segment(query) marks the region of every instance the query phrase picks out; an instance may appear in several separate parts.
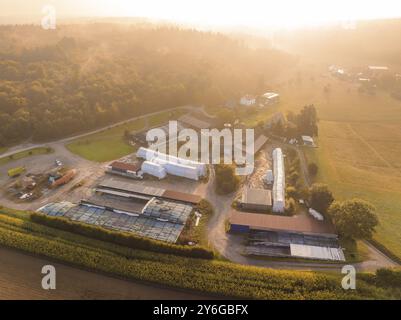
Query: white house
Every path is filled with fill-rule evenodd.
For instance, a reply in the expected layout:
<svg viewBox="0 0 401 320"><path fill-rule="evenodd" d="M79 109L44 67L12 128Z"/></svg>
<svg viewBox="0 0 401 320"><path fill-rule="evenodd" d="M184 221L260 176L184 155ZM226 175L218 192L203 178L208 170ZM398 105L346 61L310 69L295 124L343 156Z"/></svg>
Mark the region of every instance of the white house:
<svg viewBox="0 0 401 320"><path fill-rule="evenodd" d="M261 96L261 100L262 100L264 105L272 105L278 103L280 99L280 95L277 93L271 92L267 92Z"/></svg>
<svg viewBox="0 0 401 320"><path fill-rule="evenodd" d="M251 95L244 95L240 100L240 104L243 106L254 106L256 103L256 97Z"/></svg>

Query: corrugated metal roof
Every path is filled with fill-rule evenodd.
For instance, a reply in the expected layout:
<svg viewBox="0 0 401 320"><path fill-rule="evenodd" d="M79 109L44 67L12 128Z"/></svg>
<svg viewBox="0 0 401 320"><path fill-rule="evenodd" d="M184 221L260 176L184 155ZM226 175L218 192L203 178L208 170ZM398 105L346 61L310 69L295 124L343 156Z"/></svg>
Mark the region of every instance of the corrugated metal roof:
<svg viewBox="0 0 401 320"><path fill-rule="evenodd" d="M196 118L190 115L182 115L178 120L178 121L199 129L207 129L211 127L211 124L207 122Z"/></svg>
<svg viewBox="0 0 401 320"><path fill-rule="evenodd" d="M268 138L264 135L263 134L259 136L254 143L254 153L257 153L263 146L268 140Z"/></svg>
<svg viewBox="0 0 401 320"><path fill-rule="evenodd" d="M320 234L335 235L335 232L332 226L327 223L314 220L314 219L305 215L294 216L292 217L264 214L246 213L233 210L231 214L230 221L231 224L244 225L248 226L253 229L260 230L265 230L287 232L291 232L311 234Z"/></svg>
<svg viewBox="0 0 401 320"><path fill-rule="evenodd" d="M141 184L136 184L118 181L112 179L104 181L97 186L100 188L107 188L119 191L123 191L156 197L161 197L169 199L174 200L196 204L200 202L202 198L198 195L180 192L173 190L168 190L160 188L156 188L148 186Z"/></svg>
<svg viewBox="0 0 401 320"><path fill-rule="evenodd" d="M303 258L316 259L324 260L339 261L345 261L344 253L341 248L323 247L319 246L315 246L296 244L290 244L291 256Z"/></svg>
<svg viewBox="0 0 401 320"><path fill-rule="evenodd" d="M65 202L61 203L50 203L38 210L50 216L62 216L72 220L116 230L135 233L140 236L168 242L175 243L183 230L186 220L189 216L188 210L183 213L180 217L180 223L175 223L167 221L162 221L158 218L141 214L131 214L117 210L109 210L101 206L92 205L75 205L70 203Z"/></svg>
<svg viewBox="0 0 401 320"><path fill-rule="evenodd" d="M95 191L111 195L115 195L121 197L127 198L131 198L143 200L149 200L153 197L151 196L146 196L129 193L119 191L111 190L103 188L95 188Z"/></svg>
<svg viewBox="0 0 401 320"><path fill-rule="evenodd" d="M191 205L176 202L172 201L153 198L153 199L149 201L143 209L142 212L143 215L155 218L164 220L172 223L185 224L189 216L193 209Z"/></svg>
<svg viewBox="0 0 401 320"><path fill-rule="evenodd" d="M165 189L151 187L141 184L135 184L112 180L114 179L109 179L99 184L99 187L103 187L108 188L120 190L127 191L135 193L145 194L155 196L161 196L165 191Z"/></svg>

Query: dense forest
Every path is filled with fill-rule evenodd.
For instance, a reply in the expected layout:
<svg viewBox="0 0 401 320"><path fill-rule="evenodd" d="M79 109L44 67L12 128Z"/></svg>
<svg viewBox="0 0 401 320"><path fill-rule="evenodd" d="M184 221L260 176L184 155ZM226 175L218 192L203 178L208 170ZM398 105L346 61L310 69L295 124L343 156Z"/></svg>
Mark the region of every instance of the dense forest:
<svg viewBox="0 0 401 320"><path fill-rule="evenodd" d="M250 49L243 42L220 34L181 29L169 26L142 26L99 23L60 26L57 30L47 31L33 25L0 27L0 145L8 145L32 138L36 141L53 139L98 127L130 117L167 108L188 104L218 106L230 99L234 99L247 92L253 93L262 92L282 68L295 62L291 56L269 48Z"/></svg>

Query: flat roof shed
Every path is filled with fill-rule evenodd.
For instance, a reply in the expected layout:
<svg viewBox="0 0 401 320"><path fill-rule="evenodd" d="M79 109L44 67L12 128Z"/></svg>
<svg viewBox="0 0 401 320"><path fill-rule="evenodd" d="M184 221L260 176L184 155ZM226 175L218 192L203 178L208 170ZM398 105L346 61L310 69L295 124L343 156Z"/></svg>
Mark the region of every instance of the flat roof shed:
<svg viewBox="0 0 401 320"><path fill-rule="evenodd" d="M177 120L182 123L183 123L192 127L200 130L203 129L207 129L211 128L211 124L210 123L194 117L195 116L187 115L183 115Z"/></svg>
<svg viewBox="0 0 401 320"><path fill-rule="evenodd" d="M270 210L272 206L272 198L270 190L253 188L245 188L242 196L241 203L241 207L246 210L265 211Z"/></svg>
<svg viewBox="0 0 401 320"><path fill-rule="evenodd" d="M110 168L114 170L129 171L136 172L140 170L141 168L141 167L140 163L129 163L118 161L113 161L109 166Z"/></svg>
<svg viewBox="0 0 401 320"><path fill-rule="evenodd" d="M266 214L246 213L234 210L231 212L230 221L232 231L240 230L240 232L246 232L251 230L268 231L317 235L332 237L337 238L334 228L329 223L316 220L306 215L302 215L290 217Z"/></svg>

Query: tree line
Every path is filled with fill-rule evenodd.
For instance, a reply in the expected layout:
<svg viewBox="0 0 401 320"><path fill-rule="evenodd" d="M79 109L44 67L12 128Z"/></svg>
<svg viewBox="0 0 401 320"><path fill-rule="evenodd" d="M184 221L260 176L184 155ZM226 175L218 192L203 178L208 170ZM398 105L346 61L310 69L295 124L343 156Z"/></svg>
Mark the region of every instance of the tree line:
<svg viewBox="0 0 401 320"><path fill-rule="evenodd" d="M187 104L215 106L224 103L227 99L236 98L245 92L251 92L261 86L260 78L273 78L282 67L293 61L290 56L270 48L251 49L239 41L220 34L181 29L172 27L128 26L113 24L61 25L57 30L47 31L35 26L0 26L0 145L8 145L28 139L41 140L53 139L106 125L127 118L150 112Z"/></svg>

